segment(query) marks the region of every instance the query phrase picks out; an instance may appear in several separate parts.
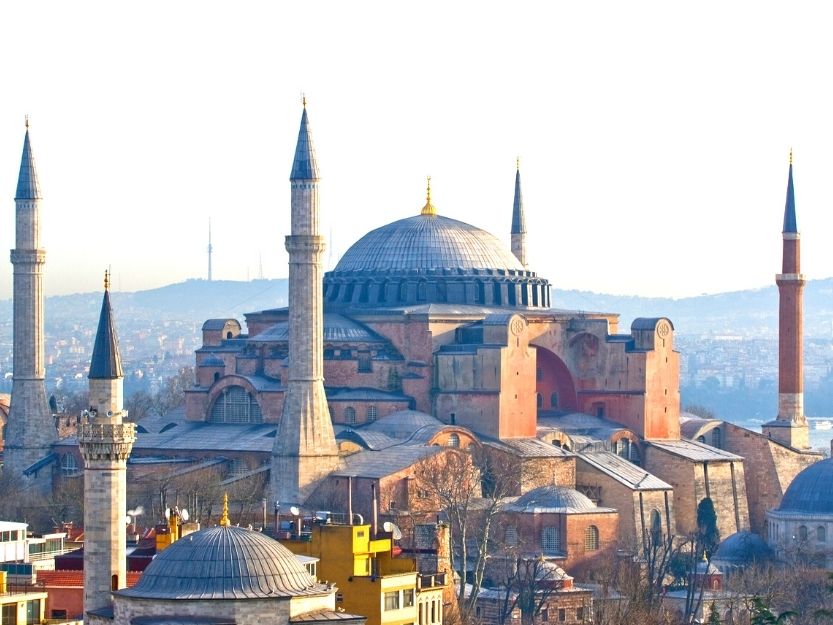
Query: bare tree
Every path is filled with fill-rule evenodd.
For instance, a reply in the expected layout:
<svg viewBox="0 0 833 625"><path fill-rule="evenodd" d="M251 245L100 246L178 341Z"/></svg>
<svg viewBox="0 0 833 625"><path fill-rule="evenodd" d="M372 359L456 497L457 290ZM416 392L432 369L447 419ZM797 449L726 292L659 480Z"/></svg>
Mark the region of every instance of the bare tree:
<svg viewBox="0 0 833 625"><path fill-rule="evenodd" d="M531 557L518 555L509 565L506 570L506 577L503 584L503 594L499 614L500 623L505 625L516 608L520 610L522 625L533 625L534 621L548 605L554 594L561 588L566 577L566 573L554 564L545 560L543 556Z"/></svg>
<svg viewBox="0 0 833 625"><path fill-rule="evenodd" d="M451 531L452 549L452 567L459 572L461 582L458 591L458 603L462 622L469 622L483 582L484 574L493 536L493 522L501 507L501 500L518 490L518 474L510 458L503 454L490 453L488 448L472 444L465 450L448 449L419 463L415 472L417 487L425 492L439 510L447 516ZM466 594L466 582L472 587Z"/></svg>

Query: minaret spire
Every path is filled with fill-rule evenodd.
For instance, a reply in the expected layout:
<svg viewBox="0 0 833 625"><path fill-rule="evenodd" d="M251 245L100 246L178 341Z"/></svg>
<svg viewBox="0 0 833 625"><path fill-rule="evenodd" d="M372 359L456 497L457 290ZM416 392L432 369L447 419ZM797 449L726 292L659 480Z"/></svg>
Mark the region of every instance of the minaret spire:
<svg viewBox="0 0 833 625"><path fill-rule="evenodd" d="M134 423L125 422L128 413L123 408L123 372L109 294L109 272L105 272L104 294L88 377L90 409L84 413L78 432L79 447L85 463L84 482L84 520L85 538L84 561L84 612L110 607L112 603L111 591L126 587L126 525L123 520L126 510L126 464L136 438Z"/></svg>
<svg viewBox="0 0 833 625"><path fill-rule="evenodd" d="M13 386L5 443L5 468L11 475L30 477L26 470L51 452L50 447L56 438L56 430L46 397L44 381L45 376L44 355L43 270L46 254L40 246L40 212L41 192L30 138L29 121L27 116L22 155L15 197L15 248L10 252L13 271ZM49 471L41 471L38 485L45 489L50 487Z"/></svg>
<svg viewBox="0 0 833 625"><path fill-rule="evenodd" d="M525 268L527 266L526 249L526 228L521 187L521 182L519 164L519 157L516 160L516 171L511 233L511 250Z"/></svg>
<svg viewBox="0 0 833 625"><path fill-rule="evenodd" d="M779 291L779 397L777 418L763 425L763 431L774 440L798 449L809 449L809 431L804 411L803 394L803 291L806 281L800 267L800 236L797 225L793 177L793 154L790 150L788 180L782 234L782 272L776 275L776 281Z"/></svg>
<svg viewBox="0 0 833 625"><path fill-rule="evenodd" d="M212 280L212 256L213 250L212 239L211 224L211 220L209 217L208 224L208 245L207 249L208 255L208 273L207 278L210 283Z"/></svg>
<svg viewBox="0 0 833 625"><path fill-rule="evenodd" d="M273 500L285 504L302 505L320 481L338 465L338 451L324 389L323 366L323 258L325 242L319 230L318 185L319 173L309 127L307 110L304 106L291 174L291 234L284 240L289 256L289 362L281 421L273 449L271 476L271 489Z"/></svg>

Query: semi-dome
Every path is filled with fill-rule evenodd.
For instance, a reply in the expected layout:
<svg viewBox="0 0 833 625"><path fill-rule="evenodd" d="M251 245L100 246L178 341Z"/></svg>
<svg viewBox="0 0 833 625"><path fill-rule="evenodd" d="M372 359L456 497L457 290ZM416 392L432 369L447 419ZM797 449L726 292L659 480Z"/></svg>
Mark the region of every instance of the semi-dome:
<svg viewBox="0 0 833 625"><path fill-rule="evenodd" d="M823 514L833 514L833 458L828 458L817 462L804 469L794 478L784 495L778 512Z"/></svg>
<svg viewBox="0 0 833 625"><path fill-rule="evenodd" d="M526 271L520 261L492 234L466 223L438 215L419 215L396 221L369 232L347 250L333 271L383 271L457 269L491 269L511 271Z"/></svg>
<svg viewBox="0 0 833 625"><path fill-rule="evenodd" d="M185 536L160 553L149 565L135 586L118 592L122 596L153 599L234 599L291 597L302 595L319 595L327 592L325 587L317 583L289 550L276 541L258 532L237 527L222 525Z"/></svg>
<svg viewBox="0 0 833 625"><path fill-rule="evenodd" d="M534 489L519 497L505 508L507 511L533 513L570 513L596 511L602 511L588 497L576 490L560 486L542 486Z"/></svg>

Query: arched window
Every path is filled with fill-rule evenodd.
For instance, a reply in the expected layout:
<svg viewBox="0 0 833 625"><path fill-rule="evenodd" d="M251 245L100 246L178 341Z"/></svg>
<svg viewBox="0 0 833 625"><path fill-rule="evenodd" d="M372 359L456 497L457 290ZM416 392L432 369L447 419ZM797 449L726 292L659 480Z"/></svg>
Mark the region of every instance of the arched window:
<svg viewBox="0 0 833 625"><path fill-rule="evenodd" d="M536 400L538 410L543 408L543 397L541 393L537 393L536 396Z"/></svg>
<svg viewBox="0 0 833 625"><path fill-rule="evenodd" d="M717 448L721 448L721 431L719 427L712 430L712 446Z"/></svg>
<svg viewBox="0 0 833 625"><path fill-rule="evenodd" d="M61 469L63 476L68 477L74 476L78 473L79 469L76 458L73 454L67 453L62 456L61 461Z"/></svg>
<svg viewBox="0 0 833 625"><path fill-rule="evenodd" d="M518 542L518 534L517 527L511 526L506 528L505 535L505 545L511 547L517 546Z"/></svg>
<svg viewBox="0 0 833 625"><path fill-rule="evenodd" d="M826 542L826 530L825 526L818 526L816 532L816 538L818 542Z"/></svg>
<svg viewBox="0 0 833 625"><path fill-rule="evenodd" d="M630 456L630 442L627 438L622 438L617 441L616 446L616 451L617 455L628 460Z"/></svg>
<svg viewBox="0 0 833 625"><path fill-rule="evenodd" d="M218 372L214 372L213 376L213 380L214 382L218 381L220 377L220 373Z"/></svg>
<svg viewBox="0 0 833 625"><path fill-rule="evenodd" d="M651 541L654 546L658 546L662 540L662 532L661 517L659 512L655 509L651 511L651 519L650 523Z"/></svg>
<svg viewBox="0 0 833 625"><path fill-rule="evenodd" d="M351 425L356 423L356 410L351 406L347 406L344 411L344 422Z"/></svg>
<svg viewBox="0 0 833 625"><path fill-rule="evenodd" d="M417 301L425 301L427 298L427 285L426 281L422 280L423 281L418 282L417 289Z"/></svg>
<svg viewBox="0 0 833 625"><path fill-rule="evenodd" d="M369 407L368 405L366 418L367 422L374 422L377 418L377 408L374 404Z"/></svg>
<svg viewBox="0 0 833 625"><path fill-rule="evenodd" d="M802 525L803 526L799 526L798 531L798 539L802 541L806 541L808 537L808 532L807 527Z"/></svg>
<svg viewBox="0 0 833 625"><path fill-rule="evenodd" d="M594 551L599 549L599 531L597 527L593 525L591 525L586 528L585 533L585 551Z"/></svg>
<svg viewBox="0 0 833 625"><path fill-rule="evenodd" d="M230 331L229 330L226 334L226 339L232 339L233 337L233 333Z"/></svg>
<svg viewBox="0 0 833 625"><path fill-rule="evenodd" d="M451 433L448 438L447 442L447 446L451 447L460 448L460 440L459 435L455 433Z"/></svg>
<svg viewBox="0 0 833 625"><path fill-rule="evenodd" d="M542 528L541 539L541 548L544 553L554 553L560 551L560 532L558 527L552 526Z"/></svg>
<svg viewBox="0 0 833 625"><path fill-rule="evenodd" d="M216 398L209 413L209 421L216 423L262 423L262 416L259 404L242 386L228 386Z"/></svg>
<svg viewBox="0 0 833 625"><path fill-rule="evenodd" d="M704 436L700 436L697 438L697 442L704 444L705 444L705 438Z"/></svg>
<svg viewBox="0 0 833 625"><path fill-rule="evenodd" d="M399 285L399 301L403 302L407 301L407 283L403 281Z"/></svg>
<svg viewBox="0 0 833 625"><path fill-rule="evenodd" d="M558 408L558 393L556 392L552 392L551 395L550 400L551 408L556 409Z"/></svg>

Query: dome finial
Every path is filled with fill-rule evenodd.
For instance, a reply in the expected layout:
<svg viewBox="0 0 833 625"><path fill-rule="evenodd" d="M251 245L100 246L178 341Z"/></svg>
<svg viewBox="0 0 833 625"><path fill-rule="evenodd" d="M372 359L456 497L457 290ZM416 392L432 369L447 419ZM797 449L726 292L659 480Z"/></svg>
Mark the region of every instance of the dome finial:
<svg viewBox="0 0 833 625"><path fill-rule="evenodd" d="M432 216L436 216L437 212L435 207L431 204L431 191L430 182L431 178L429 175L427 178L426 203L421 211L421 215Z"/></svg>
<svg viewBox="0 0 833 625"><path fill-rule="evenodd" d="M516 171L519 171L520 167L520 158L519 154L516 158Z"/></svg>
<svg viewBox="0 0 833 625"><path fill-rule="evenodd" d="M231 525L231 522L228 516L228 497L227 493L224 493L223 500L223 506L222 515L219 521L219 525L222 526L227 527Z"/></svg>
<svg viewBox="0 0 833 625"><path fill-rule="evenodd" d="M110 274L109 269L105 270L104 281L104 289L105 291L109 291L110 285Z"/></svg>
<svg viewBox="0 0 833 625"><path fill-rule="evenodd" d="M29 126L29 116L27 113L25 116L25 127L28 132Z"/></svg>
<svg viewBox="0 0 833 625"><path fill-rule="evenodd" d="M793 163L793 151L791 146L789 154L789 165L792 165Z"/></svg>

